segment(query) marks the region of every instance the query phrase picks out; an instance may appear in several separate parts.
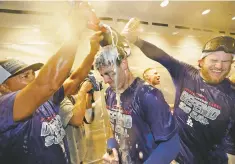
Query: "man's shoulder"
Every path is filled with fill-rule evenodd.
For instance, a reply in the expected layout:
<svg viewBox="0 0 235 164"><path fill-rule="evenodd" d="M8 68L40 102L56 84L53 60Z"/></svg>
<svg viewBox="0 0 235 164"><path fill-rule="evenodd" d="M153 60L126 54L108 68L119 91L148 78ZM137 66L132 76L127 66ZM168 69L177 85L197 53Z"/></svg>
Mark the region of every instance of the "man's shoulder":
<svg viewBox="0 0 235 164"><path fill-rule="evenodd" d="M232 82L229 78L225 78L225 80L227 84L228 85L229 85L232 90L235 91L235 84L233 80Z"/></svg>
<svg viewBox="0 0 235 164"><path fill-rule="evenodd" d="M229 92L234 93L235 93L235 84L231 82L231 81L227 78L226 77L222 83L222 88L226 91L224 92L231 93Z"/></svg>
<svg viewBox="0 0 235 164"><path fill-rule="evenodd" d="M162 93L160 92L162 91L157 88L142 80L141 82L136 89L137 89L136 91L138 95L142 95L143 96L147 94L155 94Z"/></svg>
<svg viewBox="0 0 235 164"><path fill-rule="evenodd" d="M10 92L12 93L5 94L0 96L0 103L7 103L8 101L8 103L12 101L9 101L15 99L15 97L17 93L18 92Z"/></svg>
<svg viewBox="0 0 235 164"><path fill-rule="evenodd" d="M74 106L68 97L65 97L60 104L60 111L59 109L60 112L59 113L61 114L65 112L66 114L69 110L71 112Z"/></svg>
<svg viewBox="0 0 235 164"><path fill-rule="evenodd" d="M105 90L105 94L106 96L111 94L113 91L111 87L109 87Z"/></svg>

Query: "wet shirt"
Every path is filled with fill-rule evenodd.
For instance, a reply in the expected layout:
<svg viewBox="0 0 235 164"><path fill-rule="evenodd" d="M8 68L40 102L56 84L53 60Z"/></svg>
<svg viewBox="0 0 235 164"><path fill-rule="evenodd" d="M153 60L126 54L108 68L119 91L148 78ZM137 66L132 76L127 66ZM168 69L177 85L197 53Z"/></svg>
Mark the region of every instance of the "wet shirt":
<svg viewBox="0 0 235 164"><path fill-rule="evenodd" d="M176 90L175 103L174 116L178 125L181 145L181 149L178 160L182 164L210 164L222 163L218 160L214 160L210 154L215 151L217 145L221 144L222 140L226 133L230 120L234 118L235 101L232 95L232 90L229 82L226 78L221 84L213 85L208 84L201 78L199 70L190 65L179 61L173 58L155 46L153 46L149 43L143 41L141 49L145 49L149 53L156 54L155 60L164 66L169 72L173 80ZM223 158L225 152L221 152L221 157Z"/></svg>
<svg viewBox="0 0 235 164"><path fill-rule="evenodd" d="M235 120L231 119L229 125L229 129L228 127L227 133L223 140L223 148L226 150L224 151L230 154L235 155ZM233 95L235 98L235 84L232 84L231 82L231 86L233 90Z"/></svg>
<svg viewBox="0 0 235 164"><path fill-rule="evenodd" d="M226 153L230 154L235 155L235 121L231 119L227 130L226 131L226 135L223 140L222 144L222 148L224 149ZM233 85L232 87L234 87Z"/></svg>
<svg viewBox="0 0 235 164"><path fill-rule="evenodd" d="M172 137L176 132L176 128L174 120L170 112L168 104L166 103L162 94L160 91L153 87L144 83L140 78L136 78L132 84L121 94L120 99L120 107L118 107L116 99L116 93L110 88L107 89L106 94L106 103L108 111L110 118L111 125L116 139L119 145L119 151L121 158L122 164L134 164L143 163L157 146L160 142L165 141Z"/></svg>
<svg viewBox="0 0 235 164"><path fill-rule="evenodd" d="M17 92L14 92L0 97L0 163L15 164L65 164L70 163L68 149L65 134L60 117L58 114L59 110L60 101L62 101L64 97L64 91L63 87L57 91L51 99L47 101L38 108L31 117L23 121L14 122L13 117L13 108L14 102Z"/></svg>
<svg viewBox="0 0 235 164"><path fill-rule="evenodd" d="M224 137L229 124L229 121L232 116L234 120L234 114L232 111L234 108L234 101L228 93L230 92L230 86L227 80L218 85L211 85L206 83L201 77L198 70L188 65L184 64L179 64L179 75L175 75L174 82L176 86L176 94L175 107L174 115L180 128L179 133L180 133L182 148L180 159L181 157L185 163L214 163L217 161L211 161L207 154L213 152L217 145L221 144L223 136Z"/></svg>
<svg viewBox="0 0 235 164"><path fill-rule="evenodd" d="M225 151L226 153L230 154L235 155L235 130L234 121L232 121L231 124L232 125L234 126L230 126L230 127L227 132L226 136L224 138L222 143L222 147Z"/></svg>

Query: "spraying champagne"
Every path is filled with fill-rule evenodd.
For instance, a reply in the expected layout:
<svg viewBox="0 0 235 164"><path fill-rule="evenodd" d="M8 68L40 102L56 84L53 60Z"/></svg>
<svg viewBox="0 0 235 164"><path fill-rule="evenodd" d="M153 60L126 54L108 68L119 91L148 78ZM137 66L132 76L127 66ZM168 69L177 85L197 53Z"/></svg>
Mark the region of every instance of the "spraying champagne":
<svg viewBox="0 0 235 164"><path fill-rule="evenodd" d="M121 33L122 35L126 37L126 38L130 43L134 43L138 38L140 24L140 20L137 18L131 18L127 24L125 26Z"/></svg>

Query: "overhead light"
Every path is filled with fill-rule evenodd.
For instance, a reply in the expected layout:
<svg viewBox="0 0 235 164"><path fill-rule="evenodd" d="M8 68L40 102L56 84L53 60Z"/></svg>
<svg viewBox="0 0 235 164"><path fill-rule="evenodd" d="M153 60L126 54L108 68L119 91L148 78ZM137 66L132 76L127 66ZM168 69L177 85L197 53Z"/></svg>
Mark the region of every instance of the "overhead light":
<svg viewBox="0 0 235 164"><path fill-rule="evenodd" d="M163 0L160 5L162 7L166 7L168 5L169 1L170 0Z"/></svg>
<svg viewBox="0 0 235 164"><path fill-rule="evenodd" d="M176 35L180 32L177 31L175 32L173 32L172 35Z"/></svg>
<svg viewBox="0 0 235 164"><path fill-rule="evenodd" d="M235 20L235 16L231 19L234 20Z"/></svg>
<svg viewBox="0 0 235 164"><path fill-rule="evenodd" d="M202 15L205 15L209 13L210 11L210 9L206 9L208 10L204 10L202 13Z"/></svg>

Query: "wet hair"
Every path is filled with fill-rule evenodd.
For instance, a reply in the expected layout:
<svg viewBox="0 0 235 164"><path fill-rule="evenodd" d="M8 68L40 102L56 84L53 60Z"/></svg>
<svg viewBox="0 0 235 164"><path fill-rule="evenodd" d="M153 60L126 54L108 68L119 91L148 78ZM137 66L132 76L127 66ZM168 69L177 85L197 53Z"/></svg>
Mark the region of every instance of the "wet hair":
<svg viewBox="0 0 235 164"><path fill-rule="evenodd" d="M147 72L154 69L156 68L147 68L143 73L142 77L143 77L144 80L147 80L147 75L148 77Z"/></svg>
<svg viewBox="0 0 235 164"><path fill-rule="evenodd" d="M114 47L111 45L107 45L109 46L102 47L101 51L100 51L95 60L95 67L98 71L102 66L111 66L115 64L117 64L117 66L121 66L120 65L123 59L124 59L128 56L127 55L123 48L116 46L118 47Z"/></svg>

